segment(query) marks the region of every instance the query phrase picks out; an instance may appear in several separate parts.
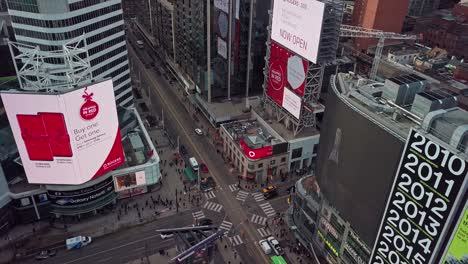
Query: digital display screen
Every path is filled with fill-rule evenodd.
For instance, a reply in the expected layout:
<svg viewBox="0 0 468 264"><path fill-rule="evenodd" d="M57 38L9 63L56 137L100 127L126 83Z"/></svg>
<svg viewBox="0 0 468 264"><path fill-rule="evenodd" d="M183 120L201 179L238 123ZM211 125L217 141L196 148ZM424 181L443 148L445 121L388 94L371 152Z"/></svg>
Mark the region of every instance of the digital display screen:
<svg viewBox="0 0 468 264"><path fill-rule="evenodd" d="M394 182L376 241L370 263L375 264L416 264L431 263L431 259L438 244L458 196L467 174L467 166L466 161L427 137L412 129L409 135Z"/></svg>

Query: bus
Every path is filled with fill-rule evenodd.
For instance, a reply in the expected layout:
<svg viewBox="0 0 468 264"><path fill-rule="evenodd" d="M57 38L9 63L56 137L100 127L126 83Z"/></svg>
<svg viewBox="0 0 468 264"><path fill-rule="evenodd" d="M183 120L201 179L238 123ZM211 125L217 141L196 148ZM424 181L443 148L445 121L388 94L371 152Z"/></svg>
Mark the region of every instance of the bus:
<svg viewBox="0 0 468 264"><path fill-rule="evenodd" d="M271 259L271 264L287 264L286 260L281 256L272 256Z"/></svg>

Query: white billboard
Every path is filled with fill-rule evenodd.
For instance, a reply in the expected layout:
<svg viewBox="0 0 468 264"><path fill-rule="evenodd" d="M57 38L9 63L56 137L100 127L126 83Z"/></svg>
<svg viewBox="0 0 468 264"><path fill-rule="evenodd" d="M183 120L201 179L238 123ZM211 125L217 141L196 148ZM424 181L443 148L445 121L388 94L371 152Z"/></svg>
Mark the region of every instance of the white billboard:
<svg viewBox="0 0 468 264"><path fill-rule="evenodd" d="M228 14L229 14L229 0L214 0L214 6L219 9Z"/></svg>
<svg viewBox="0 0 468 264"><path fill-rule="evenodd" d="M43 94L39 93L5 92L1 95L27 178L30 183L45 184L81 184L99 176L119 166L124 163L124 156L121 141L112 80L102 82L61 94Z"/></svg>
<svg viewBox="0 0 468 264"><path fill-rule="evenodd" d="M301 108L301 97L297 95L289 89L285 88L284 90L283 97L282 106L289 112L298 119L299 119Z"/></svg>
<svg viewBox="0 0 468 264"><path fill-rule="evenodd" d="M271 38L280 44L313 63L317 63L318 48L319 48L323 17L325 8L325 4L316 0L274 0Z"/></svg>
<svg viewBox="0 0 468 264"><path fill-rule="evenodd" d="M217 50L219 55L225 59L227 59L227 42L222 39L218 37L217 40Z"/></svg>
<svg viewBox="0 0 468 264"><path fill-rule="evenodd" d="M126 175L116 176L114 178L116 191L120 191L124 190L131 189L138 186L142 186L146 185L146 178L145 171L137 171L139 172L131 173Z"/></svg>

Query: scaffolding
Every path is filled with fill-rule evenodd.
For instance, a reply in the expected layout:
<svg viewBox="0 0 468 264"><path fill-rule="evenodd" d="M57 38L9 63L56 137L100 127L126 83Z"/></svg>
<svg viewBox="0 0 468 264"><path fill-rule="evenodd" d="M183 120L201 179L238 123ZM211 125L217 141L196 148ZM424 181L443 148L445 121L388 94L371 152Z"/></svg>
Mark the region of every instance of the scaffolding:
<svg viewBox="0 0 468 264"><path fill-rule="evenodd" d="M269 75L269 66L271 47L272 7L269 13L268 39L266 43L267 49L265 60L263 91L263 105L267 111L272 116L279 122L283 122L286 126L292 130L294 135L300 133L302 129L310 127L316 127L316 115L324 111L324 106L319 103L319 100L325 67L335 61L339 42L341 23L344 11L344 5L342 1L338 0L322 0L321 2L325 3L325 8L320 39L320 44L318 52L317 65L309 61L306 76L306 82L299 119L297 118L267 96L267 91Z"/></svg>
<svg viewBox="0 0 468 264"><path fill-rule="evenodd" d="M92 81L92 75L86 41L84 35L68 41L62 45L62 49L58 50L46 51L40 50L39 46L33 46L15 42L9 42L9 47L21 89L30 91L60 92L69 90L79 85L83 85Z"/></svg>

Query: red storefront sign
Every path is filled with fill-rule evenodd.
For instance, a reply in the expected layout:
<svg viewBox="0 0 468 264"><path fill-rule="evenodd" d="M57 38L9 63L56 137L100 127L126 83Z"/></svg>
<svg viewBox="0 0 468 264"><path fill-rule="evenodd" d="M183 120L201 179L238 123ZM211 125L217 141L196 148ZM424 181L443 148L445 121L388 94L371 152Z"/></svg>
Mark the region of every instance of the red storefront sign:
<svg viewBox="0 0 468 264"><path fill-rule="evenodd" d="M271 146L269 146L257 149L253 149L251 148L241 139L239 142L240 147L243 151L243 152L248 158L252 160L256 160L264 158L272 155L273 153L273 147Z"/></svg>

